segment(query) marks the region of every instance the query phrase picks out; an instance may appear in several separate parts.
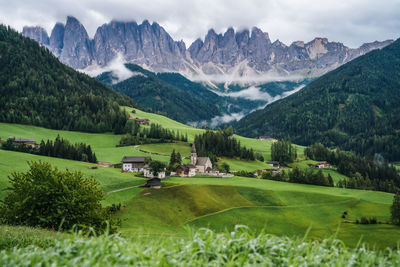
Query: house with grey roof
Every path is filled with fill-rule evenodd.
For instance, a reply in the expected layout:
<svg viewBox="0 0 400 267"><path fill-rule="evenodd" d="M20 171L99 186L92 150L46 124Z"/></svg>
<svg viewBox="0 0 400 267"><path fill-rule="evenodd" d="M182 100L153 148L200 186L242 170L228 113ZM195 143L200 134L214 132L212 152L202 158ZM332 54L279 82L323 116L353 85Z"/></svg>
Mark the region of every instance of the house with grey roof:
<svg viewBox="0 0 400 267"><path fill-rule="evenodd" d="M126 156L122 158L122 172L143 172L144 170L145 163L146 159L145 157L128 157Z"/></svg>

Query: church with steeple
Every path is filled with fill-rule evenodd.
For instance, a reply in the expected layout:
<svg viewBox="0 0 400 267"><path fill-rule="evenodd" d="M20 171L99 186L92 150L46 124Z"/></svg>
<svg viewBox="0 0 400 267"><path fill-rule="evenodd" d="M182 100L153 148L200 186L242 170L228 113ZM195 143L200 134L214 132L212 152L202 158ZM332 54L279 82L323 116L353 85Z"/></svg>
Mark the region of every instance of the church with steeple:
<svg viewBox="0 0 400 267"><path fill-rule="evenodd" d="M209 157L198 157L197 154L196 148L194 143L192 144L191 157L191 164L195 166L196 170L196 173L206 173L211 171L212 169L212 163Z"/></svg>

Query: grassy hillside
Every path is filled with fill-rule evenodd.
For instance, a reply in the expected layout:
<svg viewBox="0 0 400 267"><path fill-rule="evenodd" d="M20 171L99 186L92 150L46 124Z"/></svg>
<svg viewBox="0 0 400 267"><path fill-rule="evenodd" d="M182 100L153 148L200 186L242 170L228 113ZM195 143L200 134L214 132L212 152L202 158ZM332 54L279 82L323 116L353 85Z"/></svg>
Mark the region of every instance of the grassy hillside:
<svg viewBox="0 0 400 267"><path fill-rule="evenodd" d="M46 129L39 127L15 124L4 123L0 123L0 138L4 140L11 137L22 138L31 138L38 142L43 139L45 140L49 139L54 140L58 135L72 142L82 142L91 145L92 149L95 151L98 161L102 161L114 163L120 163L123 156L148 156L148 154L139 151L133 148L133 146L121 147L116 147L121 137L117 135L109 134L94 134L79 132L66 131ZM152 155L152 158L163 161L168 161L169 157L157 155Z"/></svg>
<svg viewBox="0 0 400 267"><path fill-rule="evenodd" d="M36 125L56 129L64 129L91 132L121 132L127 118L125 112L121 110L119 104L135 106L133 100L118 93L86 75L76 71L60 62L49 50L41 46L33 40L23 37L15 31L0 24L0 121Z"/></svg>
<svg viewBox="0 0 400 267"><path fill-rule="evenodd" d="M171 178L166 181L169 185L160 190L148 189L142 191L134 197L127 201L118 216L122 221L121 231L128 235L142 232L171 234L184 232L184 226L189 225L195 227L209 227L218 231L231 230L238 224L250 226L252 230L259 231L264 230L268 233L273 233L278 235L301 236L310 228L309 238L321 239L336 234L349 246L356 246L361 238L369 244L381 248L388 246L395 247L400 237L399 227L386 224L390 219L390 212L389 208L392 202L393 195L387 193L312 186L246 178L233 177L229 178ZM354 222L362 216L375 217L384 224L370 225L359 225ZM344 220L341 216L346 210L348 215Z"/></svg>
<svg viewBox="0 0 400 267"><path fill-rule="evenodd" d="M239 134L247 136L269 135L274 137L290 139L294 143L305 145L320 142L328 146L338 146L345 150L352 150L361 154L372 155L379 152L386 159L397 162L400 158L400 109L398 104L400 100L400 39L380 50L375 50L342 66L312 82L299 92L266 107L247 116L237 123L236 129Z"/></svg>
<svg viewBox="0 0 400 267"><path fill-rule="evenodd" d="M48 162L60 169L68 169L72 171L80 171L86 175L95 178L100 184L102 189L106 192L126 187L145 184L145 180L142 178L137 178L131 173L121 173L121 169L110 168L88 169L88 167L94 165L94 164L56 158L40 156L24 153L0 150L0 158L2 159L0 165L0 200L5 196L6 192L2 190L7 186L8 182L7 176L16 171L28 171L28 166L27 161L43 161Z"/></svg>
<svg viewBox="0 0 400 267"><path fill-rule="evenodd" d="M280 235L303 236L310 226L309 239L320 239L333 235L338 231L338 235L347 245L355 246L362 235L367 243L381 248L387 246L394 247L400 238L398 228L385 223L390 219L389 209L393 196L382 192L363 191L295 184L249 178L212 178L208 177L182 178L173 177L163 181L164 187L159 190L138 188L146 181L129 173L121 173L119 169L108 168L88 169L93 164L0 150L0 189L7 187L7 176L14 171L27 171L27 161L38 160L47 161L61 169L80 170L86 175L94 177L107 194L102 204L107 205L122 203L122 210L115 215L122 220L121 231L127 236L140 233L155 235L184 235L186 226L207 227L220 231L225 229L232 230L236 224L247 224L255 231L263 231ZM84 142L91 145L100 161L119 162L123 156L150 155L157 160L168 161L170 152L174 149L187 158L191 149L188 143L149 144L136 147L116 147L120 137L112 134L92 134L79 132L59 131L24 125L0 123L0 138L14 137L41 139L53 139L58 135L74 142ZM190 127L159 115L136 110L135 116L142 118L149 118L151 122L158 123L167 128L187 134L190 141L203 130ZM265 163L257 161L249 162L232 159L221 159L230 164L233 170L253 170L271 167ZM236 136L246 146L263 153L267 160L270 156L270 142ZM372 225L358 225L353 222L362 216L375 216L384 224ZM335 180L341 178L334 169L324 170L325 174L329 172ZM292 163L301 168L308 168L309 160ZM345 210L349 213L345 219L340 218ZM1 191L0 198L4 197L5 192ZM300 146L298 154L303 154Z"/></svg>

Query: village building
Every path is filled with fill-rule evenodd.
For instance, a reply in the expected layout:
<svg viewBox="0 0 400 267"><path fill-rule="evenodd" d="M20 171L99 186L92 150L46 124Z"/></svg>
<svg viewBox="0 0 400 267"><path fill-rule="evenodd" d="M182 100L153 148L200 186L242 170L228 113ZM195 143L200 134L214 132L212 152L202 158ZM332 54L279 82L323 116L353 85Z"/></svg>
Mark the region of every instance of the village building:
<svg viewBox="0 0 400 267"><path fill-rule="evenodd" d="M131 117L128 119L133 120L137 121L139 124L148 125L149 125L150 122L149 119L142 119L135 117Z"/></svg>
<svg viewBox="0 0 400 267"><path fill-rule="evenodd" d="M212 169L213 168L212 163L209 157L197 157L197 153L196 148L194 143L192 144L191 159L191 164L195 166L196 169L196 173L206 173L208 168Z"/></svg>
<svg viewBox="0 0 400 267"><path fill-rule="evenodd" d="M260 140L264 140L268 141L277 142L278 140L278 139L266 136L259 136L258 139Z"/></svg>
<svg viewBox="0 0 400 267"><path fill-rule="evenodd" d="M219 175L218 174L220 173L218 169L217 168L213 168L209 167L206 169L206 173L211 174Z"/></svg>
<svg viewBox="0 0 400 267"><path fill-rule="evenodd" d="M122 160L122 172L143 172L144 170L145 163L146 159L145 157L129 157L125 156Z"/></svg>
<svg viewBox="0 0 400 267"><path fill-rule="evenodd" d="M153 178L148 180L147 180L146 184L142 187L154 188L157 189L161 188L161 179L157 178Z"/></svg>
<svg viewBox="0 0 400 267"><path fill-rule="evenodd" d="M184 164L186 165L181 165L177 167L176 172L176 174L182 177L191 177L195 176L196 172L196 167L192 164Z"/></svg>
<svg viewBox="0 0 400 267"><path fill-rule="evenodd" d="M267 164L271 166L276 168L280 168L280 163L277 161L268 161Z"/></svg>
<svg viewBox="0 0 400 267"><path fill-rule="evenodd" d="M144 177L148 178L152 178L165 179L166 177L166 169L165 167L163 171L158 172L157 176L155 176L148 165L145 165L143 168L143 173Z"/></svg>
<svg viewBox="0 0 400 267"><path fill-rule="evenodd" d="M329 163L326 161L322 161L318 162L315 166L317 168L329 168Z"/></svg>
<svg viewBox="0 0 400 267"><path fill-rule="evenodd" d="M35 142L35 140L31 139L26 139L14 138L13 141L13 145L17 146L22 145L24 145L28 147L35 147L37 146Z"/></svg>

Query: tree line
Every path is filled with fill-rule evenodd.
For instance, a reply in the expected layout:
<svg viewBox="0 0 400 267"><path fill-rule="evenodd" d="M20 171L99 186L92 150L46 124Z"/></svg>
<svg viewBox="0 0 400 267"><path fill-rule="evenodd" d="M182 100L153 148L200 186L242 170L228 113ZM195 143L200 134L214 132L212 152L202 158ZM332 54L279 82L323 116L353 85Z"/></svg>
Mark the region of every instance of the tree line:
<svg viewBox="0 0 400 267"><path fill-rule="evenodd" d="M349 177L349 179L344 179L338 182L337 187L371 190L381 191L395 193L398 189L400 185L400 176L394 166L391 165L382 158L378 156L372 157L363 157L353 152L343 151L339 149L335 150L331 150L319 143L310 146L305 149L305 155L309 158L315 160L324 160L337 167L337 171L342 174Z"/></svg>
<svg viewBox="0 0 400 267"><path fill-rule="evenodd" d="M37 147L26 146L25 144L14 144L14 138L10 138L2 144L2 149L15 151L33 154L52 157L61 158L79 161L89 162L93 163L97 163L97 158L95 154L92 150L90 145L82 143L71 144L68 140L62 138L58 135L54 141L48 140L47 141L41 140L40 145Z"/></svg>
<svg viewBox="0 0 400 267"><path fill-rule="evenodd" d="M287 182L314 185L333 187L334 183L333 179L329 173L326 177L321 170L315 171L309 168L304 170L296 167L287 173L283 171L276 173L268 172L264 172L260 175L262 179L266 179Z"/></svg>
<svg viewBox="0 0 400 267"><path fill-rule="evenodd" d="M127 134L123 135L120 140L119 146L124 146L145 144L152 143L162 143L167 142L178 141L187 142L187 134L183 135L182 133L167 129L163 127L159 124L151 123L149 128L143 127L135 120L129 120L126 124L124 130Z"/></svg>
<svg viewBox="0 0 400 267"><path fill-rule="evenodd" d="M216 132L208 130L201 135L196 135L194 141L197 150L197 154L202 157L209 157L214 164L217 160L217 157L224 157L235 158L235 157L246 160L252 160L252 161L256 159L253 149L248 149L244 146L242 146L238 140L232 137L233 133L232 127L225 127L225 130L218 129Z"/></svg>

